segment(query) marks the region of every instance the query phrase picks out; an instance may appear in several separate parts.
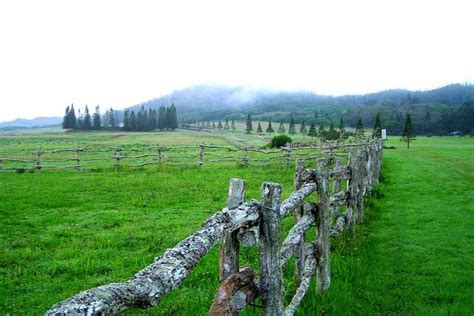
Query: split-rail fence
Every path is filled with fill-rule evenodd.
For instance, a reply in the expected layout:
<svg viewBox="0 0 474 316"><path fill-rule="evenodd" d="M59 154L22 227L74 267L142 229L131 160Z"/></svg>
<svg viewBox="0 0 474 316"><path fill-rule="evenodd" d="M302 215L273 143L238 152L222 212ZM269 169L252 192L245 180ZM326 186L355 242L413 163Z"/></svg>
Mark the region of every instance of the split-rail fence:
<svg viewBox="0 0 474 316"><path fill-rule="evenodd" d="M106 168L139 168L147 166L159 166L163 165L176 166L201 166L214 163L235 163L245 166L250 164L255 165L288 165L299 158L312 159L326 156L329 152L330 156L339 155L338 151L343 151L356 144L324 144L320 145L312 143L306 144L289 144L281 148L269 149L261 149L248 146L240 147L232 147L206 144L179 146L146 145L140 146L117 146L106 148L88 148L78 147L74 148L46 149L39 148L33 151L25 151L17 153L13 158L11 154L0 153L0 171L15 170L19 171L64 170L94 170Z"/></svg>
<svg viewBox="0 0 474 316"><path fill-rule="evenodd" d="M207 220L200 229L163 254L129 280L121 283L113 283L84 291L52 307L45 315L82 314L86 315L111 314L132 308L145 308L158 305L163 296L176 288L191 272L201 259L218 241L222 240L220 254L220 285L208 315L236 315L259 296L265 315L293 315L309 288L311 278L316 274L316 286L319 294L330 287L330 237L340 235L344 230L353 228L364 216L364 198L378 181L382 163L382 141L376 140L350 148L347 164L343 164L337 156L316 159L316 168L307 168L305 160L297 160L294 182L294 190L286 200L281 201L282 185L268 182L262 185L262 197L260 201L245 201L245 180L231 179L228 194L227 206ZM285 307L284 294L283 269L293 255L296 259L296 276L299 285L291 301ZM259 275L250 267L239 267L239 247L258 245L260 260ZM284 242L280 244L280 221L292 213L296 222L290 230ZM312 242L305 241L305 232L315 226L316 240ZM317 199L316 204L304 201L314 194Z"/></svg>

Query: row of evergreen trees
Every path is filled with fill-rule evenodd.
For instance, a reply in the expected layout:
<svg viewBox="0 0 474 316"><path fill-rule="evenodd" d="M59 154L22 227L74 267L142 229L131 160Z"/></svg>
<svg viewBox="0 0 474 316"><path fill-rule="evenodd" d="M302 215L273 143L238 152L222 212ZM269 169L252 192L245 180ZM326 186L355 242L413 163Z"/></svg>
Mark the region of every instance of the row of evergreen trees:
<svg viewBox="0 0 474 316"><path fill-rule="evenodd" d="M144 131L165 130L175 130L178 126L178 120L176 110L176 108L173 103L171 106L167 107L161 106L157 113L156 109L150 109L146 110L143 106L137 114L133 111L125 110L124 114L123 125L123 129L126 131Z"/></svg>
<svg viewBox="0 0 474 316"><path fill-rule="evenodd" d="M236 130L235 120L233 118L229 123L229 120L225 118L224 125L221 120L219 120L217 125L213 120L212 124L210 121L205 122L203 121L197 121L197 126L199 129L204 128L212 129L227 130ZM188 124L184 124L183 122L182 126L187 127L191 126Z"/></svg>
<svg viewBox="0 0 474 316"><path fill-rule="evenodd" d="M299 133L313 137L318 137L329 140L338 139L353 133L346 133L343 118L340 118L338 129L337 130L332 122L331 122L328 130L326 131L324 126L321 122L318 129L313 121L308 128L304 120L302 121L299 129ZM382 126L380 116L378 113L376 116L372 134L372 137L381 138ZM361 117L357 122L354 134L356 137L361 138L365 137L365 133ZM297 133L296 126L293 116L291 116L288 131L291 136ZM246 123L246 133L250 134L253 130L252 118L248 113ZM282 134L287 133L283 122L281 121L277 130L277 134ZM275 133L270 119L264 133ZM260 122L259 123L256 132L262 135L263 130Z"/></svg>
<svg viewBox="0 0 474 316"><path fill-rule="evenodd" d="M111 108L107 110L104 116L101 116L100 111L100 107L96 105L95 111L91 116L88 106L86 106L83 113L79 108L77 116L73 105L67 107L63 119L62 125L63 129L82 130L99 130L104 127L108 127L115 128L118 124L118 120L117 113Z"/></svg>
<svg viewBox="0 0 474 316"><path fill-rule="evenodd" d="M79 108L77 115L73 105L67 107L64 116L62 125L63 129L80 130L84 130L119 129L127 131L140 131L167 130L175 130L178 126L178 121L176 109L173 103L170 107L161 106L158 112L154 109L145 110L143 106L137 114L133 111L125 110L123 117L123 125L120 124L118 113L111 108L102 116L100 112L100 107L96 105L95 112L91 115L87 105L82 114Z"/></svg>

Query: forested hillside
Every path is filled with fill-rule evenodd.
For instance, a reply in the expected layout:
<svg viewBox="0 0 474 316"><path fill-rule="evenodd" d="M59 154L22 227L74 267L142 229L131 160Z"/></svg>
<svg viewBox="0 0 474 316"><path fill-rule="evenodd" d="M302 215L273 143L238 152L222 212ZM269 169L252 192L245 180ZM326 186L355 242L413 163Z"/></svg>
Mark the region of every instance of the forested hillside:
<svg viewBox="0 0 474 316"><path fill-rule="evenodd" d="M254 119L289 122L291 113L298 124L303 120L317 124L328 126L332 123L337 124L342 117L347 126L354 127L360 116L365 126L372 126L377 112L381 116L383 127L388 129L391 134L400 134L403 129L404 119L407 112L413 115L415 132L419 134L445 134L455 131L461 131L466 134L472 133L474 124L474 85L468 84L454 84L437 89L426 91L390 90L362 95L328 96L321 95L311 92L286 92L235 87L198 86L176 91L169 95L148 101L130 108L135 110L142 107L149 108L155 108L161 105L174 103L180 116L180 123L193 123L197 121L208 121L228 119L236 119L243 120L249 112Z"/></svg>

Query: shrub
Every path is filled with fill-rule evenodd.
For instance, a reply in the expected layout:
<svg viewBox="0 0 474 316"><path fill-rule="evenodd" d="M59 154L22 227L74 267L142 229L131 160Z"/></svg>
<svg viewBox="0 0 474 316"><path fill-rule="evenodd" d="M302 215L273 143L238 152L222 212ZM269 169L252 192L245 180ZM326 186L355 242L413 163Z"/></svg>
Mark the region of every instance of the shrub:
<svg viewBox="0 0 474 316"><path fill-rule="evenodd" d="M291 143L293 139L286 135L277 135L279 136L274 136L272 139L269 147L272 148L279 148L284 146L288 143Z"/></svg>

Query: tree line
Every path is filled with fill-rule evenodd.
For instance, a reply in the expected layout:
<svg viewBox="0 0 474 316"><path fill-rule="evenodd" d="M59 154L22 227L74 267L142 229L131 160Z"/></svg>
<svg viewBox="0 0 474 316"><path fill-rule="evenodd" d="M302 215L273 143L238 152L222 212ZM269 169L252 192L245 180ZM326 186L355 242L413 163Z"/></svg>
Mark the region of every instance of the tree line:
<svg viewBox="0 0 474 316"><path fill-rule="evenodd" d="M173 103L172 105L168 107L160 106L157 113L156 109L151 109L145 110L144 106L135 114L134 110L129 111L128 109L124 111L123 126L124 131L140 131L169 130L174 130L178 128L178 119L176 111L176 108Z"/></svg>
<svg viewBox="0 0 474 316"><path fill-rule="evenodd" d="M366 135L361 116L357 121L354 132L348 132L346 131L343 118L340 118L339 124L337 128L331 123L328 130L325 130L324 124L320 124L317 130L315 123L311 122L308 130L304 120L301 122L299 130L300 134L307 135L313 138L318 137L321 141L345 139L352 135L356 140L360 141L364 139L368 136L374 138L382 138L382 124L380 115L378 112L375 118L371 135ZM416 136L414 132L411 114L407 112L405 119L404 129L399 140L407 143L407 149L412 141L416 140ZM253 130L253 125L251 115L247 114L245 133L250 134ZM291 115L289 124L288 133L291 135L297 134L297 131L295 121ZM281 121L277 131L278 134L282 135L286 132L283 121ZM272 126L271 120L269 120L265 132L271 134L275 132ZM259 134L263 134L263 130L260 121L258 124L256 132Z"/></svg>
<svg viewBox="0 0 474 316"><path fill-rule="evenodd" d="M62 125L63 129L78 130L101 130L105 129L112 130L137 131L174 130L178 127L178 117L176 112L176 108L173 103L170 107L160 106L158 110L154 109L145 110L144 106L135 114L134 110L126 110L120 115L118 111L114 111L113 108L106 110L105 114L101 116L100 107L96 105L95 112L91 115L87 105L82 113L79 108L77 115L73 105L67 107L63 119ZM124 116L120 122L119 116Z"/></svg>
<svg viewBox="0 0 474 316"><path fill-rule="evenodd" d="M396 107L389 104L369 106L323 106L310 111L303 109L281 113L274 113L268 112L262 113L252 110L244 114L238 111L223 114L225 120L245 121L249 112L253 119L260 121L268 121L290 124L292 120L298 124L305 124L307 129L313 122L317 128L321 126L328 127L338 124L342 118L345 126L355 128L361 119L364 126L373 126L377 114L384 123L384 127L389 135L401 135L404 130L407 114L410 114L413 124L413 132L419 135L447 135L454 132L463 135L474 135L474 100L458 106L435 105L425 104L408 104ZM181 115L183 124L197 124L204 119L191 117L188 115Z"/></svg>

